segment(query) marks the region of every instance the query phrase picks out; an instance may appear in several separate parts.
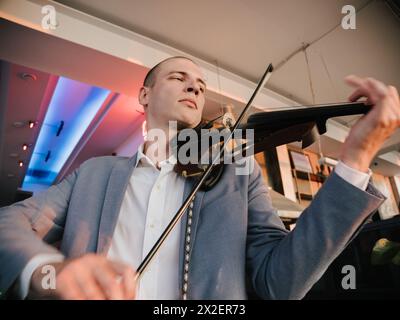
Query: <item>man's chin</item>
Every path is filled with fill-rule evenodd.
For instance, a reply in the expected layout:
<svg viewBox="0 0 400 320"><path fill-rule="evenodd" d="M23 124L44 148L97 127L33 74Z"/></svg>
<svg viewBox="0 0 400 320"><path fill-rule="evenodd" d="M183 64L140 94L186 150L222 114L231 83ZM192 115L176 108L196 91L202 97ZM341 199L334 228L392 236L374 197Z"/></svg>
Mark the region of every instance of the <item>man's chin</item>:
<svg viewBox="0 0 400 320"><path fill-rule="evenodd" d="M195 126L194 124L190 124L186 122L178 121L177 122L177 129L178 131L189 128L194 128Z"/></svg>

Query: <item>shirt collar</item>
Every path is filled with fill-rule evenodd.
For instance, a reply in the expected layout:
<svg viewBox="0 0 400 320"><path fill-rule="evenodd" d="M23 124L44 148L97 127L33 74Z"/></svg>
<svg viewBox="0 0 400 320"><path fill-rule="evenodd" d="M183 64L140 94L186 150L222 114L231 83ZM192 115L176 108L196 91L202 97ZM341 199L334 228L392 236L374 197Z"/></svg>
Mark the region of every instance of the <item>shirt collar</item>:
<svg viewBox="0 0 400 320"><path fill-rule="evenodd" d="M137 156L135 166L136 167L140 165L147 166L151 166L158 170L158 169L151 159L145 155L143 151L144 149L144 141L139 147L137 152ZM161 168L165 166L167 166L172 169L176 163L177 161L174 155L171 155L168 159L161 161L159 164Z"/></svg>

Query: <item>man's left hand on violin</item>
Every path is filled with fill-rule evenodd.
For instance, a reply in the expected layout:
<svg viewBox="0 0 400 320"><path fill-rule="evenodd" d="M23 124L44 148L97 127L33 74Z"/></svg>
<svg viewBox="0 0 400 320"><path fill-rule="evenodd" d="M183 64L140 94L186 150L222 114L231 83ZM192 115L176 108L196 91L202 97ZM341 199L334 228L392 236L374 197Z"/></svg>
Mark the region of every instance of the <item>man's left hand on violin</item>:
<svg viewBox="0 0 400 320"><path fill-rule="evenodd" d="M348 84L356 89L349 97L349 101L354 102L361 98L366 98L366 103L373 106L370 112L363 116L353 125L347 138L342 147L340 160L349 166L363 172L367 172L371 162L387 138L391 136L400 125L400 103L399 94L396 88L392 86L388 86L378 80L371 78L362 78L352 75L345 78Z"/></svg>

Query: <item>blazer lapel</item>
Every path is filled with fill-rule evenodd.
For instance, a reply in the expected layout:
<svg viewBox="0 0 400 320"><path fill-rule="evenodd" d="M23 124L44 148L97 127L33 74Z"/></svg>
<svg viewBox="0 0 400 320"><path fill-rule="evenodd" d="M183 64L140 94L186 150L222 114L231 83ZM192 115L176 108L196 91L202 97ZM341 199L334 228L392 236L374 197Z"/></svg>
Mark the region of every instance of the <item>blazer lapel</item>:
<svg viewBox="0 0 400 320"><path fill-rule="evenodd" d="M98 239L96 252L102 254L107 252L111 244L111 242L124 195L131 176L136 163L137 153L129 159L122 159L117 162L111 172L105 195L103 207L100 222Z"/></svg>
<svg viewBox="0 0 400 320"><path fill-rule="evenodd" d="M199 219L200 211L202 204L203 199L205 192L200 190L195 194L195 199L193 205L193 213L191 230L190 253L192 252L193 245L196 237L196 233ZM187 212L185 212L181 220L180 240L179 257L179 288L182 288L183 282L183 270L184 266L185 246L185 242L187 218ZM185 184L184 192L184 196L182 202L186 199L193 188L195 183L194 179L186 179Z"/></svg>

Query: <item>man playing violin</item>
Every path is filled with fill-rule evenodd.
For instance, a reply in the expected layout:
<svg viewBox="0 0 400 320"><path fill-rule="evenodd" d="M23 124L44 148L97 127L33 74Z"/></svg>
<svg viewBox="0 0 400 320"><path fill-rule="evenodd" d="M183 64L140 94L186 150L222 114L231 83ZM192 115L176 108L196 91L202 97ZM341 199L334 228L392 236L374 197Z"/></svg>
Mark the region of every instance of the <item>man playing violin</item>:
<svg viewBox="0 0 400 320"><path fill-rule="evenodd" d="M109 299L246 299L250 290L265 299L301 299L323 274L329 265L359 232L360 228L386 198L369 183L371 173L368 167L386 139L393 134L400 124L400 102L397 90L374 79L349 76L345 81L355 89L349 99L353 102L364 96L374 108L354 125L342 147L338 164L310 205L302 214L292 232L287 231L273 207L257 163L250 175L235 175L235 163L227 165L222 178L212 190L198 192L187 214L172 232L140 279L136 281L135 271L181 204L193 185L190 179L185 179L174 172L168 141L177 132L170 132L169 120L177 121L180 128L196 126L201 120L205 99L206 84L201 69L192 60L182 57L173 57L161 62L148 73L139 94L139 102L144 107L148 132L159 129L168 139L146 140L132 158L114 157L101 157L88 160L60 183L33 197L0 210L0 292L8 291L20 298ZM56 288L49 288L42 285L47 274L42 270L45 265L53 266L56 273Z"/></svg>

